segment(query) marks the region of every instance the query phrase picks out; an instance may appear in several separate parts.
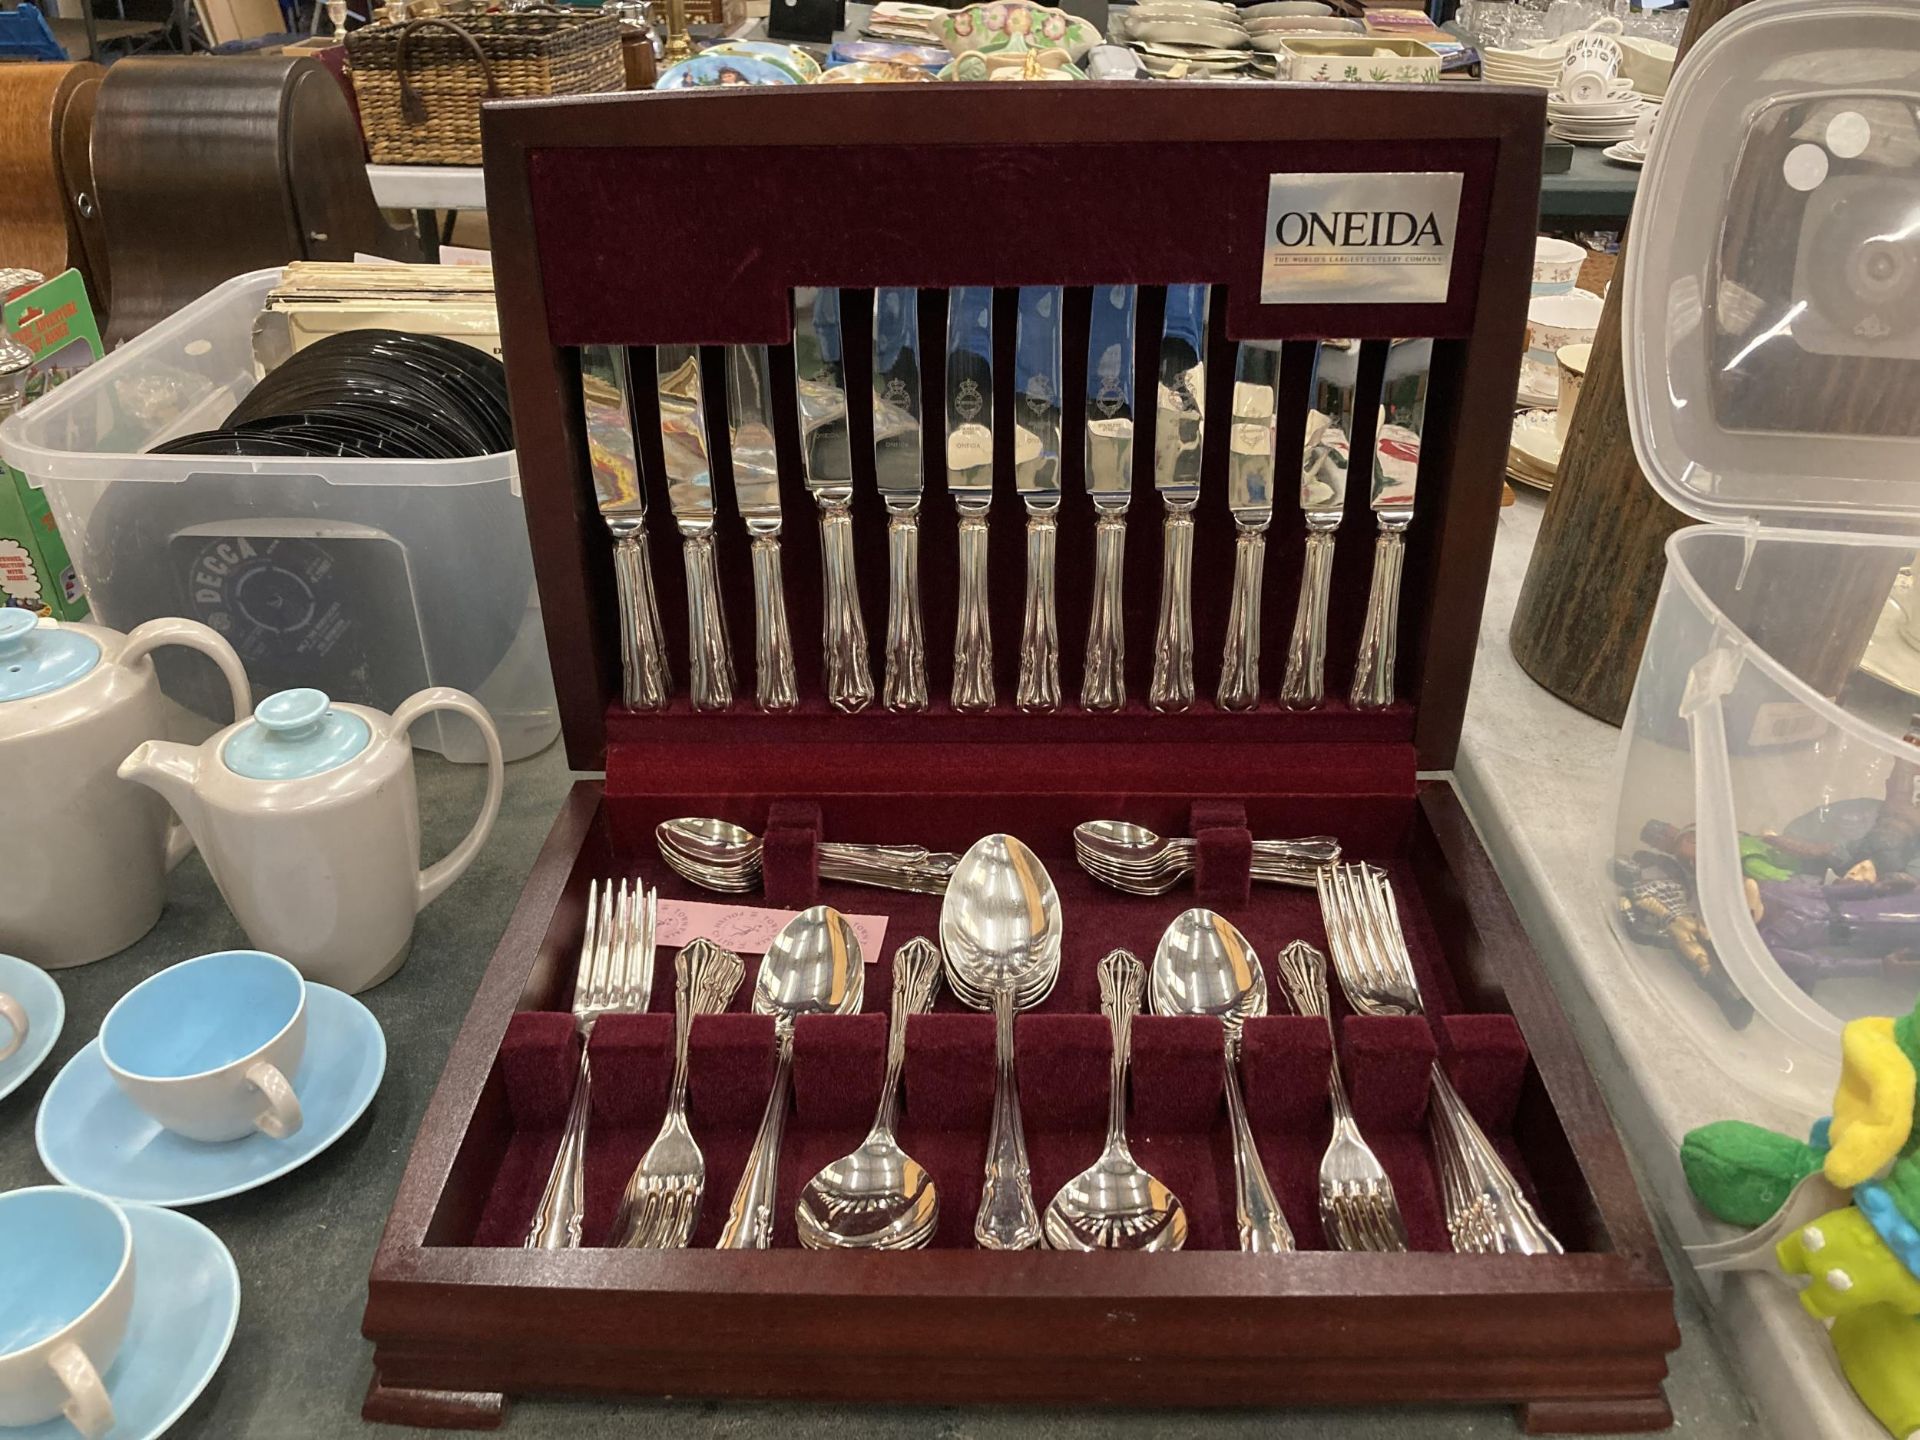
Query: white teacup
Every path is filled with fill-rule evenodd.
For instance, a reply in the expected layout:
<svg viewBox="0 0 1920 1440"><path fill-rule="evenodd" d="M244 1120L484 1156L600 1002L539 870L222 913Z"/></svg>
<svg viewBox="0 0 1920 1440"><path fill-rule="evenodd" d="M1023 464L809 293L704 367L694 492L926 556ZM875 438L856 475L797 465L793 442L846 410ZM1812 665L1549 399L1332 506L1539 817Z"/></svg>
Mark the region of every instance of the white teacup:
<svg viewBox="0 0 1920 1440"><path fill-rule="evenodd" d="M0 1428L38 1425L64 1414L80 1435L96 1440L114 1427L113 1406L101 1378L110 1369L125 1338L134 1291L135 1267L131 1227L124 1212L109 1200L81 1190L48 1185L0 1194Z"/></svg>
<svg viewBox="0 0 1920 1440"><path fill-rule="evenodd" d="M28 1036L29 1021L23 1006L15 997L0 991L0 1025L5 1027L0 1032L6 1038L0 1038L0 1063L9 1059L21 1048Z"/></svg>
<svg viewBox="0 0 1920 1440"><path fill-rule="evenodd" d="M1548 236L1537 236L1535 244L1531 293L1536 296L1567 293L1573 290L1587 255L1585 248L1577 243Z"/></svg>
<svg viewBox="0 0 1920 1440"><path fill-rule="evenodd" d="M1591 343L1604 305L1601 297L1591 292L1576 289L1566 294L1534 297L1529 304L1526 354L1523 360L1523 387L1542 392L1555 392L1558 383L1556 353L1563 346Z"/></svg>
<svg viewBox="0 0 1920 1440"><path fill-rule="evenodd" d="M306 1035L306 983L289 961L257 951L223 951L188 960L161 971L134 987L109 1011L100 1033L101 1055L119 1087L135 1105L166 1128L196 1141L218 1142L239 1139L258 1131L279 1140L299 1131L303 1113L290 1081L302 1058Z"/></svg>
<svg viewBox="0 0 1920 1440"><path fill-rule="evenodd" d="M1555 430L1561 440L1565 442L1581 391L1592 347L1590 342L1560 347L1556 352L1558 386L1555 419Z"/></svg>

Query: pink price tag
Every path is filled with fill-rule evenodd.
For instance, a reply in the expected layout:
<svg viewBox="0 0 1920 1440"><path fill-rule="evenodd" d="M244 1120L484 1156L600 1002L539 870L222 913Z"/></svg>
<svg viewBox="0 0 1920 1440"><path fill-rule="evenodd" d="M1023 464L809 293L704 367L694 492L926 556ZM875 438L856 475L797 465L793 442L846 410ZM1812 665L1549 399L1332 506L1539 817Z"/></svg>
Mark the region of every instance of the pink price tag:
<svg viewBox="0 0 1920 1440"><path fill-rule="evenodd" d="M658 904L656 944L677 950L696 938L705 937L726 948L743 954L764 954L776 933L799 912L735 905L662 899ZM881 954L889 920L884 916L850 915L845 916L861 947L866 964L875 963Z"/></svg>

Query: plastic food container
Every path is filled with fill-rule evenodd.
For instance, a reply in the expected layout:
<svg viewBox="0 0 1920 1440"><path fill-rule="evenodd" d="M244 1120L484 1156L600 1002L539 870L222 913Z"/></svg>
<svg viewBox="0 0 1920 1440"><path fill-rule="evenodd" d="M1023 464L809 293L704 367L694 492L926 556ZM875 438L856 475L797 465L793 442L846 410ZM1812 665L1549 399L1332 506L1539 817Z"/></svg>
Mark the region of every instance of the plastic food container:
<svg viewBox="0 0 1920 1440"><path fill-rule="evenodd" d="M1687 1021L1705 1050L1742 1082L1812 1117L1826 1112L1837 1076L1840 1028L1850 1018L1910 1011L1920 986L1920 745L1903 738L1920 703L1920 613L1903 610L1920 518L1920 94L1910 60L1920 49L1920 6L1767 2L1742 9L1713 30L1682 65L1644 170L1624 281L1623 354L1633 441L1643 470L1671 503L1708 524L1677 532L1622 738L1617 807L1598 878L1628 958L1659 1007Z"/></svg>
<svg viewBox="0 0 1920 1440"><path fill-rule="evenodd" d="M217 426L258 381L253 330L278 269L240 276L212 291L0 426L0 455L46 492L100 623L122 630L159 615L184 615L211 625L236 646L260 695L293 685L318 687L338 699L390 710L424 685L449 685L474 693L493 715L509 760L543 749L559 728L513 453L447 461L172 456L141 453L164 439ZM224 724L230 703L212 673L187 659L161 665L163 688L188 707ZM464 717L431 717L413 730L416 744L467 763L485 758L478 733Z"/></svg>

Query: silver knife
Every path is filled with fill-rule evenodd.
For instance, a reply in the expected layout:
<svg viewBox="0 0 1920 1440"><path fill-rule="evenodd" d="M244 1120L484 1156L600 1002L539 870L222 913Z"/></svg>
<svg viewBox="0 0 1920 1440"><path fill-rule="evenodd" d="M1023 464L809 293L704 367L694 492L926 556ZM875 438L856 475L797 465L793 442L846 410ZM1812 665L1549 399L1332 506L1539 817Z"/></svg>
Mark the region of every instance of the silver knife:
<svg viewBox="0 0 1920 1440"><path fill-rule="evenodd" d="M1125 705L1123 577L1127 511L1131 496L1133 464L1136 287L1107 286L1094 289L1089 334L1085 460L1086 486L1096 513L1095 566L1081 705L1089 711L1114 711Z"/></svg>
<svg viewBox="0 0 1920 1440"><path fill-rule="evenodd" d="M718 581L714 544L715 514L698 349L691 346L659 346L656 351L656 373L669 501L682 541L687 584L692 704L697 711L725 710L733 703L735 673Z"/></svg>
<svg viewBox="0 0 1920 1440"><path fill-rule="evenodd" d="M1393 702L1396 671L1398 616L1405 533L1412 520L1431 359L1431 339L1393 341L1387 362L1376 442L1371 504L1377 524L1374 568L1349 704L1356 710L1381 709Z"/></svg>
<svg viewBox="0 0 1920 1440"><path fill-rule="evenodd" d="M805 483L818 505L823 567L823 651L828 699L837 709L853 714L871 702L874 693L856 575L851 516L852 469L839 291L830 288L795 290L795 361Z"/></svg>
<svg viewBox="0 0 1920 1440"><path fill-rule="evenodd" d="M751 540L756 632L756 699L762 711L790 711L798 705L796 676L784 596L780 543L781 519L778 470L771 407L768 351L765 345L728 345L725 350L728 412L734 494Z"/></svg>
<svg viewBox="0 0 1920 1440"><path fill-rule="evenodd" d="M664 710L671 700L671 682L644 526L645 502L638 464L636 431L629 406L625 349L591 345L581 350L582 386L591 471L598 505L614 542L613 551L621 633L622 699L627 708L644 711Z"/></svg>
<svg viewBox="0 0 1920 1440"><path fill-rule="evenodd" d="M918 571L918 524L923 475L920 354L916 290L893 286L875 290L873 329L873 396L876 481L889 517L889 599L882 700L887 709L901 713L925 710L928 697Z"/></svg>
<svg viewBox="0 0 1920 1440"><path fill-rule="evenodd" d="M1300 501L1307 532L1300 591L1280 699L1288 709L1311 709L1323 704L1327 614L1337 529L1344 513L1360 345L1358 341L1328 341L1320 345L1302 456Z"/></svg>
<svg viewBox="0 0 1920 1440"><path fill-rule="evenodd" d="M1016 324L1015 367L1016 410L1014 436L1016 487L1027 513L1027 559L1026 592L1016 704L1025 713L1046 713L1060 705L1059 652L1055 586L1057 517L1062 497L1060 481L1063 328L1061 287L1038 286L1020 289Z"/></svg>
<svg viewBox="0 0 1920 1440"><path fill-rule="evenodd" d="M964 714L988 711L996 701L988 594L988 522L993 482L992 288L961 287L950 290L946 361L946 478L959 515L959 568L951 706Z"/></svg>
<svg viewBox="0 0 1920 1440"><path fill-rule="evenodd" d="M1149 704L1159 711L1184 711L1194 700L1193 634L1191 609L1193 513L1199 501L1204 423L1208 291L1204 284L1169 285L1159 351L1154 479L1164 507L1161 591Z"/></svg>
<svg viewBox="0 0 1920 1440"><path fill-rule="evenodd" d="M1217 700L1219 708L1230 711L1249 711L1258 704L1260 687L1261 615L1266 537L1274 506L1275 450L1281 357L1279 343L1242 342L1237 351L1229 442L1228 500L1236 528L1235 570Z"/></svg>

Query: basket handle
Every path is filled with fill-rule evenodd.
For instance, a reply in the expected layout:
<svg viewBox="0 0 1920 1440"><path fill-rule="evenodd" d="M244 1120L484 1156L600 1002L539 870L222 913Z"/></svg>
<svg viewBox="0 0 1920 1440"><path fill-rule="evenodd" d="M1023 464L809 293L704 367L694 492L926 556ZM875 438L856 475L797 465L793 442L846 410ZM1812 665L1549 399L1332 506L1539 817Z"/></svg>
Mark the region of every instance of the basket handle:
<svg viewBox="0 0 1920 1440"><path fill-rule="evenodd" d="M409 21L400 28L394 64L400 81L400 99L403 118L410 124L424 124L428 118L426 103L409 79L407 69L408 45L413 34L425 28L442 27L452 32L467 46L480 66L488 98L497 95L497 84L490 64L478 42L469 31L451 19L442 17L430 17Z"/></svg>

